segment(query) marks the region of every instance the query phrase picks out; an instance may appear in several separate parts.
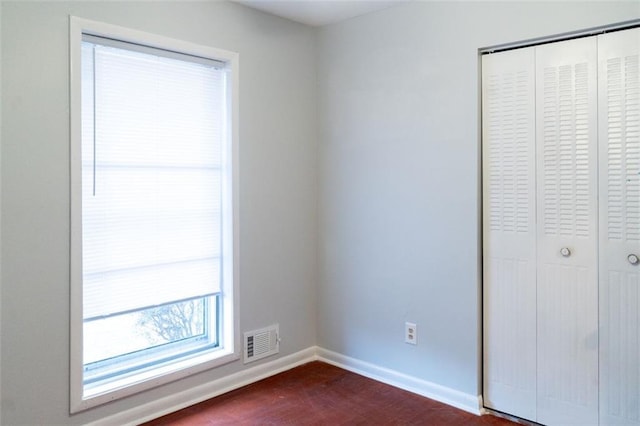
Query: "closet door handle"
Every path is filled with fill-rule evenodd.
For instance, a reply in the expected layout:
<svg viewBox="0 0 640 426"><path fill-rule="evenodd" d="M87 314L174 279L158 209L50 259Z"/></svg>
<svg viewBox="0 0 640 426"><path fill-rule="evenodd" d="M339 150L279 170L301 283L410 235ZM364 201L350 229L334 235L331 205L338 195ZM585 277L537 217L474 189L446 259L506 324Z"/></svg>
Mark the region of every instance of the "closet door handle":
<svg viewBox="0 0 640 426"><path fill-rule="evenodd" d="M571 254L571 250L569 248L565 247L564 247L560 249L560 254L564 257L569 257Z"/></svg>
<svg viewBox="0 0 640 426"><path fill-rule="evenodd" d="M634 254L629 254L627 257L627 259L631 265L636 265L640 262L640 258L636 255Z"/></svg>

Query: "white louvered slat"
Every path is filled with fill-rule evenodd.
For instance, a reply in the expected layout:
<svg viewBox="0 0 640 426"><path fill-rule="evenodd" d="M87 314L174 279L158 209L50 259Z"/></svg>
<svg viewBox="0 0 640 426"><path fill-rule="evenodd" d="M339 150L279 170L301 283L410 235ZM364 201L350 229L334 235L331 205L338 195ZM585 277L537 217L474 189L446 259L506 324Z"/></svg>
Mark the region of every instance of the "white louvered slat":
<svg viewBox="0 0 640 426"><path fill-rule="evenodd" d="M598 424L598 343L597 244L597 182L596 169L597 147L597 130L596 39L588 38L544 45L536 47L536 125L538 222L537 257L538 278L537 285L537 421L547 425L572 424ZM562 248L569 249L570 256L561 255Z"/></svg>
<svg viewBox="0 0 640 426"><path fill-rule="evenodd" d="M599 123L600 252L600 386L600 414L601 424L640 425L640 271L640 266L629 263L627 256L632 253L640 256L640 75L639 71L640 45L640 29L634 29L598 36L599 56Z"/></svg>
<svg viewBox="0 0 640 426"><path fill-rule="evenodd" d="M532 48L502 53L483 57L483 132L484 259L485 343L484 368L485 378L484 401L487 406L526 418L535 420L535 279L535 226L534 53Z"/></svg>
<svg viewBox="0 0 640 426"><path fill-rule="evenodd" d="M542 159L543 214L544 230L547 235L589 237L589 194L593 192L590 186L589 166L588 85L588 67L586 63L544 68L542 94L543 98Z"/></svg>

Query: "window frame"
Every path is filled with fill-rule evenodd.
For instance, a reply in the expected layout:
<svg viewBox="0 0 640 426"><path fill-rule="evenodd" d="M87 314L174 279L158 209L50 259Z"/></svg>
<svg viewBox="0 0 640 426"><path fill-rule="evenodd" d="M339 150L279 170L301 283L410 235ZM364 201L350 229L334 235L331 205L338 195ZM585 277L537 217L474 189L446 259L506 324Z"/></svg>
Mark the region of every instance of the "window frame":
<svg viewBox="0 0 640 426"><path fill-rule="evenodd" d="M87 19L69 16L70 82L70 413L75 413L201 372L240 359L239 307L238 182L238 95L239 55L233 52ZM211 350L176 361L167 366L160 366L154 374L143 373L122 381L122 385L113 385L113 389L88 397L84 395L83 330L82 232L81 111L81 47L83 34L87 34L186 54L223 62L228 66L228 136L226 153L231 157L225 160L227 171L223 178L223 191L232 192L224 197L228 202L223 204L223 223L229 224L231 231L223 234L223 253L228 253L223 260L223 278L220 304L225 306L220 333L221 349Z"/></svg>

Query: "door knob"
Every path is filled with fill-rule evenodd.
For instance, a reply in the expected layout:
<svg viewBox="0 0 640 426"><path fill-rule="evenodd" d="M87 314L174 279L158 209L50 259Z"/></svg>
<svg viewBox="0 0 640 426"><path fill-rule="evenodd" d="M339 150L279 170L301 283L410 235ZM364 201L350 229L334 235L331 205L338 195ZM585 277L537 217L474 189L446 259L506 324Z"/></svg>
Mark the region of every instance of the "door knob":
<svg viewBox="0 0 640 426"><path fill-rule="evenodd" d="M565 247L563 247L562 249L561 247L560 254L564 257L569 257L571 254L571 250L569 248Z"/></svg>
<svg viewBox="0 0 640 426"><path fill-rule="evenodd" d="M640 258L637 255L633 254L629 254L627 257L628 260L630 264L635 265L636 265L640 262Z"/></svg>

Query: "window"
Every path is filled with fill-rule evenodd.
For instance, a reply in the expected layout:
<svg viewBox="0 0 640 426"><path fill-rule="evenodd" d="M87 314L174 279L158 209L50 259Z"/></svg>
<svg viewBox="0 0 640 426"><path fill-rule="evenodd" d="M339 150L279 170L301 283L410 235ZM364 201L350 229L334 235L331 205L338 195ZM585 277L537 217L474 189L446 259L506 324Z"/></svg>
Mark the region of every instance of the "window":
<svg viewBox="0 0 640 426"><path fill-rule="evenodd" d="M238 303L234 255L235 216L234 163L234 78L237 60L234 54L88 21L72 18L72 245L72 412L124 396L238 358L234 312Z"/></svg>

